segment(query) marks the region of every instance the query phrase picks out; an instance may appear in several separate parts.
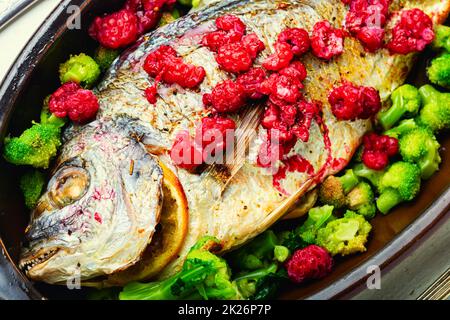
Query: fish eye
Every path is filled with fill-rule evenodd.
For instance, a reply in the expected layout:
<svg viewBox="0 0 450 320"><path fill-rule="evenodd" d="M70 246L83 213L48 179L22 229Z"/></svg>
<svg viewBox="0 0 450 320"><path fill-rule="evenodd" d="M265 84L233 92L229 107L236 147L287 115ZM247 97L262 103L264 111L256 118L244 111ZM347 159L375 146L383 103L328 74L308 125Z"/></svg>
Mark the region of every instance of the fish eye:
<svg viewBox="0 0 450 320"><path fill-rule="evenodd" d="M61 208L73 203L78 200L84 196L89 186L90 178L88 173L85 169L78 167L67 167L62 169L58 172L54 178L54 183L51 185L49 193L49 198L53 204L54 203L56 207Z"/></svg>

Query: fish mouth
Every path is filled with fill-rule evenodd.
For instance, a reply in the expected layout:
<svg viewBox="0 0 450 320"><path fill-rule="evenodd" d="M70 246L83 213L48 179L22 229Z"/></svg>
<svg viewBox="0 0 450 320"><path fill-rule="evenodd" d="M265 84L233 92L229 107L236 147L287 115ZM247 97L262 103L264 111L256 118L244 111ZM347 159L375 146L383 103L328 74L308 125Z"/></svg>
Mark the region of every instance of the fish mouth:
<svg viewBox="0 0 450 320"><path fill-rule="evenodd" d="M25 273L29 273L31 269L47 261L55 255L60 249L56 247L55 248L47 249L42 249L35 253L21 259L19 266L20 270L21 270Z"/></svg>

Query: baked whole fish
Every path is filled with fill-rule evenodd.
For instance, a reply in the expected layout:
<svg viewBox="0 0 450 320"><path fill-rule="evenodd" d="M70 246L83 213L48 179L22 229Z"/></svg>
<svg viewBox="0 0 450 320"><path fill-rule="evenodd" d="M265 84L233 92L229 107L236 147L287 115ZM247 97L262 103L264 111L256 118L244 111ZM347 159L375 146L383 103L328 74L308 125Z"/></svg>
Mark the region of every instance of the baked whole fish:
<svg viewBox="0 0 450 320"><path fill-rule="evenodd" d="M193 132L197 123L210 112L203 107L202 96L230 75L219 68L211 51L198 44L203 35L214 27L214 19L224 14L236 15L265 43L266 48L254 62L258 66L273 50L277 35L287 27L299 27L310 31L316 22L326 20L343 27L347 9L341 0L261 0L245 1L223 1L186 16L143 37L136 46L123 54L111 68L105 79L97 88L100 110L95 121L83 127L71 127L66 131L62 149L47 190L33 214L26 235L29 243L23 252L20 264L30 278L51 283L64 283L76 273L84 281L117 273L139 262L154 233L159 220L163 198L161 165L170 169L176 174L186 196L189 209L188 231L178 255L157 275L162 279L179 270L190 247L204 235L214 236L221 240L223 251L233 249L264 231L284 215L288 209L284 202L292 194L302 195L312 189L326 177L339 171L348 163L371 124L369 120L338 121L331 112L327 97L331 89L344 81L377 88L384 103L392 91L404 82L414 62L415 54L391 56L385 48L374 53L367 53L355 38L346 37L344 54L326 63L308 53L300 60L305 64L308 74L303 92L306 99L320 101L323 106L323 126L313 121L308 142L298 141L290 153L300 155L312 165L315 173L287 172L281 183L284 193L274 186L272 173L256 165L255 152L260 146L265 129L260 127L249 148L249 154L239 171L231 179L223 191L221 178L206 170L201 173L192 173L173 165L168 154L177 133L184 129ZM172 46L187 63L204 67L207 75L198 90L183 89L175 85L160 85L156 104L150 105L143 93L153 81L142 68L146 55L164 44ZM443 23L450 9L450 0L394 0L391 4L392 11L418 7L433 18L434 23ZM242 115L234 115L237 124Z"/></svg>

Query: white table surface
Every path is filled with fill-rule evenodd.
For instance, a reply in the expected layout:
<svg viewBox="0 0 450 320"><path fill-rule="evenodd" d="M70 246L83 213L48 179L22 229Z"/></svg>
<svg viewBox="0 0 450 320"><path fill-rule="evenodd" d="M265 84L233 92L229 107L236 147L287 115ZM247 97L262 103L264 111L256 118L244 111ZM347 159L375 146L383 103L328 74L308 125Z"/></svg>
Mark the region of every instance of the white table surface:
<svg viewBox="0 0 450 320"><path fill-rule="evenodd" d="M419 242L401 256L387 268L382 270L381 285L381 290L369 290L364 287L359 288L348 295L347 298L358 299L414 299L419 295L450 266L450 251L448 247L450 243L450 217L448 213L445 218ZM39 2L5 28L0 31L0 79L3 79L18 54L42 22L60 1L56 0L40 0ZM0 0L0 12L9 5L16 0Z"/></svg>

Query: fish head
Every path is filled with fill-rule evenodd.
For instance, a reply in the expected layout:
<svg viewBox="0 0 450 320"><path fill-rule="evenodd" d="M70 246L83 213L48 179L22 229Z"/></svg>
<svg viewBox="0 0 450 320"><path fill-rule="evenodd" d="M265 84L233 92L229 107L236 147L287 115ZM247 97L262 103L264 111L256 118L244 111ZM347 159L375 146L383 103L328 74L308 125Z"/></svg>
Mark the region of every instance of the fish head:
<svg viewBox="0 0 450 320"><path fill-rule="evenodd" d="M30 278L51 283L59 283L75 277L84 280L113 273L125 269L139 260L142 253L150 241L158 222L162 203L162 171L157 160L149 154L139 142L112 125L95 122L82 129L65 143L45 192L40 199L31 216L31 220L25 234L27 245L22 253L20 267Z"/></svg>

